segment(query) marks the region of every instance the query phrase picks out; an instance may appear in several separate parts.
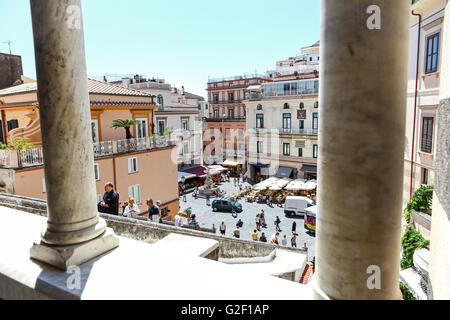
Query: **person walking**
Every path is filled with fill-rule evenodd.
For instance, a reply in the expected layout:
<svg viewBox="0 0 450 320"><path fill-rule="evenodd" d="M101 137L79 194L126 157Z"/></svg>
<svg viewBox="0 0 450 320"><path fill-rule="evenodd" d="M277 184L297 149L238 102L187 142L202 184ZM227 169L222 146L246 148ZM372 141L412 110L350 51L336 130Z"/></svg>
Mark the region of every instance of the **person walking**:
<svg viewBox="0 0 450 320"><path fill-rule="evenodd" d="M256 228L259 232L261 227L260 220L260 214L257 214L256 217Z"/></svg>
<svg viewBox="0 0 450 320"><path fill-rule="evenodd" d="M219 228L220 232L222 236L225 236L226 230L226 226L223 220Z"/></svg>
<svg viewBox="0 0 450 320"><path fill-rule="evenodd" d="M292 232L295 233L296 231L296 222L294 221L292 225Z"/></svg>
<svg viewBox="0 0 450 320"><path fill-rule="evenodd" d="M257 230L254 230L254 231L251 236L252 236L253 241L258 241L258 235Z"/></svg>
<svg viewBox="0 0 450 320"><path fill-rule="evenodd" d="M114 215L119 215L119 194L114 190L114 186L111 182L107 182L105 185L105 192L103 198L103 199L98 205L98 211L100 212L109 214Z"/></svg>
<svg viewBox="0 0 450 320"><path fill-rule="evenodd" d="M210 206L210 195L206 195L206 205L209 206Z"/></svg>
<svg viewBox="0 0 450 320"><path fill-rule="evenodd" d="M287 246L287 237L288 236L284 235L281 242L282 244L282 246Z"/></svg>
<svg viewBox="0 0 450 320"><path fill-rule="evenodd" d="M260 215L260 224L263 228L267 228L267 226L265 218L264 210L262 208Z"/></svg>
<svg viewBox="0 0 450 320"><path fill-rule="evenodd" d="M297 242L296 244L297 234L295 233L293 233L293 236L291 238L291 247L294 248L294 247L297 248Z"/></svg>
<svg viewBox="0 0 450 320"><path fill-rule="evenodd" d="M259 240L261 242L267 242L267 239L264 232L262 232L262 233Z"/></svg>
<svg viewBox="0 0 450 320"><path fill-rule="evenodd" d="M154 204L152 199L150 198L148 199L147 200L148 212L149 220L153 222L158 222L160 213L159 212L159 208L155 205Z"/></svg>
<svg viewBox="0 0 450 320"><path fill-rule="evenodd" d="M135 219L141 215L140 212L139 208L135 203L135 202L134 198L130 197L128 201L128 203L127 207L126 207L123 215L126 217L133 218Z"/></svg>
<svg viewBox="0 0 450 320"><path fill-rule="evenodd" d="M233 234L235 238L240 238L240 233L239 226L236 226L236 229Z"/></svg>
<svg viewBox="0 0 450 320"><path fill-rule="evenodd" d="M276 231L281 232L280 225L281 221L279 217L277 216L275 221Z"/></svg>

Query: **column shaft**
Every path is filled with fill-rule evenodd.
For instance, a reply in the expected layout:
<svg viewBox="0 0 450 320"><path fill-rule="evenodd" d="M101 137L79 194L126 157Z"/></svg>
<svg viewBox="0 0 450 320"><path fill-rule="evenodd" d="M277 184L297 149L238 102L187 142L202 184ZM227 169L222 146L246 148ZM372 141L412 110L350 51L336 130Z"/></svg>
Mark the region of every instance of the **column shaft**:
<svg viewBox="0 0 450 320"><path fill-rule="evenodd" d="M43 242L56 245L66 245L80 243L95 238L105 231L105 222L98 217L96 205L96 189L94 175L94 161L90 117L90 110L87 81L83 30L80 0L48 0L44 1L30 0L33 25L38 91L45 170L45 176L48 210L48 225L42 236Z"/></svg>
<svg viewBox="0 0 450 320"><path fill-rule="evenodd" d="M322 0L320 90L318 217L317 231L315 291L317 298L348 299L399 299L400 230L401 226L405 123L410 1L374 0ZM377 279L381 281L377 289Z"/></svg>

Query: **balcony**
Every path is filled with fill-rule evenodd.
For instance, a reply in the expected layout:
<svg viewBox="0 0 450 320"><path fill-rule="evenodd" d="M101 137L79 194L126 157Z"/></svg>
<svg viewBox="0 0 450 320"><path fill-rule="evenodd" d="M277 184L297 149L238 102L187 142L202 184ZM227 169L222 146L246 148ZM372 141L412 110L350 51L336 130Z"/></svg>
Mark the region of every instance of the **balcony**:
<svg viewBox="0 0 450 320"><path fill-rule="evenodd" d="M93 144L94 157L96 158L126 153L170 147L174 146L174 143L166 136L160 136L155 138L150 137L125 140L111 141L104 141ZM0 150L0 168L22 168L40 166L44 164L44 160L42 147L37 147L29 150L14 150L10 149L6 150Z"/></svg>
<svg viewBox="0 0 450 320"><path fill-rule="evenodd" d="M204 120L207 122L245 122L246 120L246 118L244 117L223 117L219 118L208 118Z"/></svg>
<svg viewBox="0 0 450 320"><path fill-rule="evenodd" d="M282 135L300 135L313 136L317 136L318 134L318 129L291 129L281 128L277 130L279 130L279 134Z"/></svg>
<svg viewBox="0 0 450 320"><path fill-rule="evenodd" d="M237 100L216 100L211 102L211 104L215 105L228 104L240 104L244 101L241 99Z"/></svg>

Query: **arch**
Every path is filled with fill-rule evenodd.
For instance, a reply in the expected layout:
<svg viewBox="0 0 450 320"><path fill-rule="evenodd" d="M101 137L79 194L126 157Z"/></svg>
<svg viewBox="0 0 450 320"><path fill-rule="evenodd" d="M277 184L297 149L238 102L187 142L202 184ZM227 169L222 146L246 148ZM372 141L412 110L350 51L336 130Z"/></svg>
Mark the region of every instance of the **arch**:
<svg viewBox="0 0 450 320"><path fill-rule="evenodd" d="M283 109L290 109L290 107L288 103L286 103L283 105Z"/></svg>

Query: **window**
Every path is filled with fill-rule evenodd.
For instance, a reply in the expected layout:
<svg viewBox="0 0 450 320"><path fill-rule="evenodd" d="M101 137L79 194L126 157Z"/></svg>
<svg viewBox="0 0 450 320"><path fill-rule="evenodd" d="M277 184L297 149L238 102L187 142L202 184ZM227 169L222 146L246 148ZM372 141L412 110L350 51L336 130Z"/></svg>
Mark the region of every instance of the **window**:
<svg viewBox="0 0 450 320"><path fill-rule="evenodd" d="M164 100L162 95L158 95L157 100L158 104L161 104L159 105L164 106Z"/></svg>
<svg viewBox="0 0 450 320"><path fill-rule="evenodd" d="M283 107L283 109L289 109L290 107L288 103L285 103Z"/></svg>
<svg viewBox="0 0 450 320"><path fill-rule="evenodd" d="M198 110L201 110L201 104L198 104Z"/></svg>
<svg viewBox="0 0 450 320"><path fill-rule="evenodd" d="M299 129L304 129L304 120L299 120Z"/></svg>
<svg viewBox="0 0 450 320"><path fill-rule="evenodd" d="M214 118L218 119L219 117L219 110L214 110Z"/></svg>
<svg viewBox="0 0 450 320"><path fill-rule="evenodd" d="M218 103L219 99L219 94L214 94L213 97L213 101L214 103Z"/></svg>
<svg viewBox="0 0 450 320"><path fill-rule="evenodd" d="M148 124L148 120L145 118L139 118L137 119L136 120L136 130L137 138L144 138L148 136L148 129L147 131Z"/></svg>
<svg viewBox="0 0 450 320"><path fill-rule="evenodd" d="M314 108L318 108L319 107L319 103L317 100L314 104Z"/></svg>
<svg viewBox="0 0 450 320"><path fill-rule="evenodd" d="M283 143L283 155L286 156L290 156L290 143Z"/></svg>
<svg viewBox="0 0 450 320"><path fill-rule="evenodd" d="M261 141L257 141L257 153L263 153L263 142Z"/></svg>
<svg viewBox="0 0 450 320"><path fill-rule="evenodd" d="M315 144L313 146L313 158L318 158L318 146L319 145Z"/></svg>
<svg viewBox="0 0 450 320"><path fill-rule="evenodd" d="M303 156L302 153L303 149L302 148L298 148L298 157L302 157Z"/></svg>
<svg viewBox="0 0 450 320"><path fill-rule="evenodd" d="M432 35L427 38L427 42L426 63L426 68L425 72L428 73L436 72L438 67L439 47L439 42L440 34L439 32L437 33Z"/></svg>
<svg viewBox="0 0 450 320"><path fill-rule="evenodd" d="M283 113L283 129L291 129L291 114L289 113Z"/></svg>
<svg viewBox="0 0 450 320"><path fill-rule="evenodd" d="M256 128L264 128L264 114L256 114Z"/></svg>
<svg viewBox="0 0 450 320"><path fill-rule="evenodd" d="M95 163L94 166L94 170L95 180L97 181L101 180L100 179L99 164L97 163Z"/></svg>
<svg viewBox="0 0 450 320"><path fill-rule="evenodd" d="M136 157L133 157L128 159L128 172L129 174L136 173L138 170L138 161Z"/></svg>
<svg viewBox="0 0 450 320"><path fill-rule="evenodd" d="M300 109L304 109L304 107L305 107L303 102L302 101L299 105Z"/></svg>
<svg viewBox="0 0 450 320"><path fill-rule="evenodd" d="M258 104L257 106L257 110L262 110L262 108L263 108L261 104Z"/></svg>
<svg viewBox="0 0 450 320"><path fill-rule="evenodd" d="M134 198L136 204L140 204L141 202L141 194L140 185L132 185L134 186L129 186L128 189L129 196Z"/></svg>
<svg viewBox="0 0 450 320"><path fill-rule="evenodd" d="M228 117L231 119L235 118L234 117L234 110L232 109L228 109Z"/></svg>
<svg viewBox="0 0 450 320"><path fill-rule="evenodd" d="M18 128L18 120L14 119L13 120L7 121L7 126L8 132L16 128Z"/></svg>
<svg viewBox="0 0 450 320"><path fill-rule="evenodd" d="M433 125L433 118L431 117L424 117L422 121L422 133L421 150L422 152L431 153L432 151L432 145Z"/></svg>
<svg viewBox="0 0 450 320"><path fill-rule="evenodd" d="M188 154L189 152L189 142L185 142L183 145L183 152L184 154Z"/></svg>
<svg viewBox="0 0 450 320"><path fill-rule="evenodd" d="M165 121L163 120L159 120L158 123L158 131L160 135L164 135L165 131Z"/></svg>
<svg viewBox="0 0 450 320"><path fill-rule="evenodd" d="M428 178L429 174L428 169L424 168L422 168L422 177L421 181L422 179L422 184L424 185L428 185Z"/></svg>
<svg viewBox="0 0 450 320"><path fill-rule="evenodd" d="M319 114L316 112L313 113L313 118L312 129L318 129L318 118Z"/></svg>
<svg viewBox="0 0 450 320"><path fill-rule="evenodd" d="M205 109L208 110L208 104L205 104Z"/></svg>
<svg viewBox="0 0 450 320"><path fill-rule="evenodd" d="M229 102L235 101L234 100L234 94L232 93L230 93L229 92L228 97Z"/></svg>
<svg viewBox="0 0 450 320"><path fill-rule="evenodd" d="M189 124L188 119L182 119L182 129L186 131L189 130Z"/></svg>

